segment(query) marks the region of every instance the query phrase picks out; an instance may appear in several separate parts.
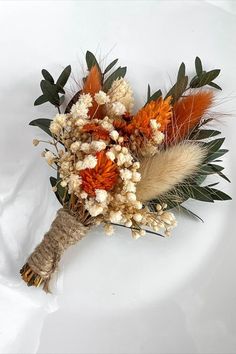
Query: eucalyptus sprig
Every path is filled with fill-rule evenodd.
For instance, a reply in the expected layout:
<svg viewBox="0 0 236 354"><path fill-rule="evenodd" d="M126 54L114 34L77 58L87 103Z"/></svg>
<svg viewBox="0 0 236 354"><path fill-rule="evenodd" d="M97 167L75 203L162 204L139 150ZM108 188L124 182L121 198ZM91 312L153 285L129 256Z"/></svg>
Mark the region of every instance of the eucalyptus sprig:
<svg viewBox="0 0 236 354"><path fill-rule="evenodd" d="M40 86L42 91L42 95L37 98L34 103L35 106L40 105L44 103L49 102L53 105L60 111L59 107L63 104L65 97L65 92L64 88L68 80L71 73L71 67L69 64L62 72L56 82L55 81L51 74L45 69L42 70L42 75L44 79L40 81Z"/></svg>

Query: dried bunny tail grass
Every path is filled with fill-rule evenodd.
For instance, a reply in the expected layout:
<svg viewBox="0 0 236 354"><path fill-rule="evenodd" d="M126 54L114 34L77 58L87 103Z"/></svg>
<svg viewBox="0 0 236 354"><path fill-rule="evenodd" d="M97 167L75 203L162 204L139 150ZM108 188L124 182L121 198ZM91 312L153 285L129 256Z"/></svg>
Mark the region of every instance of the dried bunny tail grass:
<svg viewBox="0 0 236 354"><path fill-rule="evenodd" d="M140 171L142 177L137 186L137 199L143 202L159 197L173 188L178 184L182 182L187 178L195 174L206 156L206 150L198 144L190 143L185 142L171 147L156 154L155 156L141 160Z"/></svg>

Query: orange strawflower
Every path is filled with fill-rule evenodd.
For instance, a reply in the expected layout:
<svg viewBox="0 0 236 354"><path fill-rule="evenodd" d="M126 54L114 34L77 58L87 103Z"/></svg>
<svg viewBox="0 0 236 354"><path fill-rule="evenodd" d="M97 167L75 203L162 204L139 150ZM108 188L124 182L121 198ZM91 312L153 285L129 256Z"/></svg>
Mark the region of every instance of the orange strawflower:
<svg viewBox="0 0 236 354"><path fill-rule="evenodd" d="M82 178L82 189L90 196L95 196L95 189L102 189L108 191L112 190L116 183L119 173L118 169L116 164L107 157L105 151L101 151L96 154L97 160L97 165L93 169L88 168L80 171L80 175Z"/></svg>
<svg viewBox="0 0 236 354"><path fill-rule="evenodd" d="M137 129L141 133L145 135L148 139L151 136L152 130L150 126L150 120L154 119L161 125L160 128L161 131L164 131L171 120L172 114L172 107L170 103L172 97L169 97L166 99L159 98L157 101L152 101L146 105L146 106L139 110L137 114L133 118L131 123L129 127L130 132Z"/></svg>
<svg viewBox="0 0 236 354"><path fill-rule="evenodd" d="M109 132L99 125L97 124L91 123L89 123L84 125L82 131L84 132L91 133L94 139L108 140L110 139L109 134Z"/></svg>

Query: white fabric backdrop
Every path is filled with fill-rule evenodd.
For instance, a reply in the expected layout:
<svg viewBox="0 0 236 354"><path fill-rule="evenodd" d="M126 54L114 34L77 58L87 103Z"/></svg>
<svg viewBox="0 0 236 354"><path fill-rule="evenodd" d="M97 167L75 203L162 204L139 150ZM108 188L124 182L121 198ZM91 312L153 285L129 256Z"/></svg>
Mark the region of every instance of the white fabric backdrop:
<svg viewBox="0 0 236 354"><path fill-rule="evenodd" d="M218 95L216 110L235 115L236 49L235 45L236 25L236 9L234 1L40 1L1 1L0 6L0 66L1 70L0 89L1 119L0 142L0 159L1 163L0 184L1 221L0 236L0 353L7 353L227 353L236 353L236 321L235 300L236 292L234 268L235 249L236 245L234 226L235 201L212 204L190 203L191 208L204 218L205 224L179 217L179 226L171 239L165 240L150 236L136 242L131 239L128 232L119 229L114 237L106 238L100 230L95 231L79 245L68 251L61 264L59 278L53 295L46 295L38 289L27 288L21 281L18 272L25 259L47 230L59 206L49 186L48 177L51 173L40 156L40 148L32 148L31 141L35 136L44 137L38 129L27 126L30 120L40 117L50 117L55 113L49 105L33 108L33 101L39 94L40 70L45 67L56 76L64 66L72 63L76 75L81 73L84 55L87 49L95 52L104 64L118 57L122 65L128 65L128 78L134 87L135 95L138 105L144 102L148 82L154 90L160 87L167 88L174 79L178 66L183 60L192 71L195 55L201 56L207 68L222 68L222 73L218 81L224 91ZM236 157L235 140L235 119L228 117L219 124L227 139L225 146L230 149L230 153L225 159L226 172L233 181L232 185L220 184L225 191L235 196L235 172L232 167Z"/></svg>

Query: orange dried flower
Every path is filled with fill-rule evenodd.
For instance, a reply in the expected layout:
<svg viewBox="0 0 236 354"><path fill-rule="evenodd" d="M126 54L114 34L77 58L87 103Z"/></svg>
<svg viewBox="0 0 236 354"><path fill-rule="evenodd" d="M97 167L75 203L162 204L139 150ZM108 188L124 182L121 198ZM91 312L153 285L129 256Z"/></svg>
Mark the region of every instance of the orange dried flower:
<svg viewBox="0 0 236 354"><path fill-rule="evenodd" d="M89 93L93 97L98 92L102 89L102 79L101 74L96 64L90 70L88 75L84 83L84 86L82 92L86 94ZM101 107L98 107L98 105L93 99L93 103L92 106L89 110L89 114L92 118L95 114L97 118L102 118L102 111Z"/></svg>
<svg viewBox="0 0 236 354"><path fill-rule="evenodd" d="M213 102L213 93L210 91L201 91L187 96L180 99L174 104L173 109L173 116L167 130L167 143L175 143L187 138L193 130L200 122L202 118L207 111L211 106Z"/></svg>
<svg viewBox="0 0 236 354"><path fill-rule="evenodd" d="M116 164L107 157L105 151L101 151L96 154L97 160L97 165L93 169L88 168L80 171L80 175L82 179L82 189L90 196L95 196L95 189L102 189L108 191L112 190L116 183L119 174L118 169Z"/></svg>
<svg viewBox="0 0 236 354"><path fill-rule="evenodd" d="M171 120L172 114L172 107L170 103L172 97L169 97L166 99L159 98L157 101L152 101L140 110L138 112L133 118L132 122L129 126L129 130L132 131L137 129L139 131L143 134L148 138L151 136L152 131L150 125L150 120L155 119L161 125L160 128L161 131L164 131Z"/></svg>
<svg viewBox="0 0 236 354"><path fill-rule="evenodd" d="M87 132L92 134L94 139L108 140L110 139L109 134L109 132L99 125L93 123L89 123L84 125L82 130L83 132Z"/></svg>

